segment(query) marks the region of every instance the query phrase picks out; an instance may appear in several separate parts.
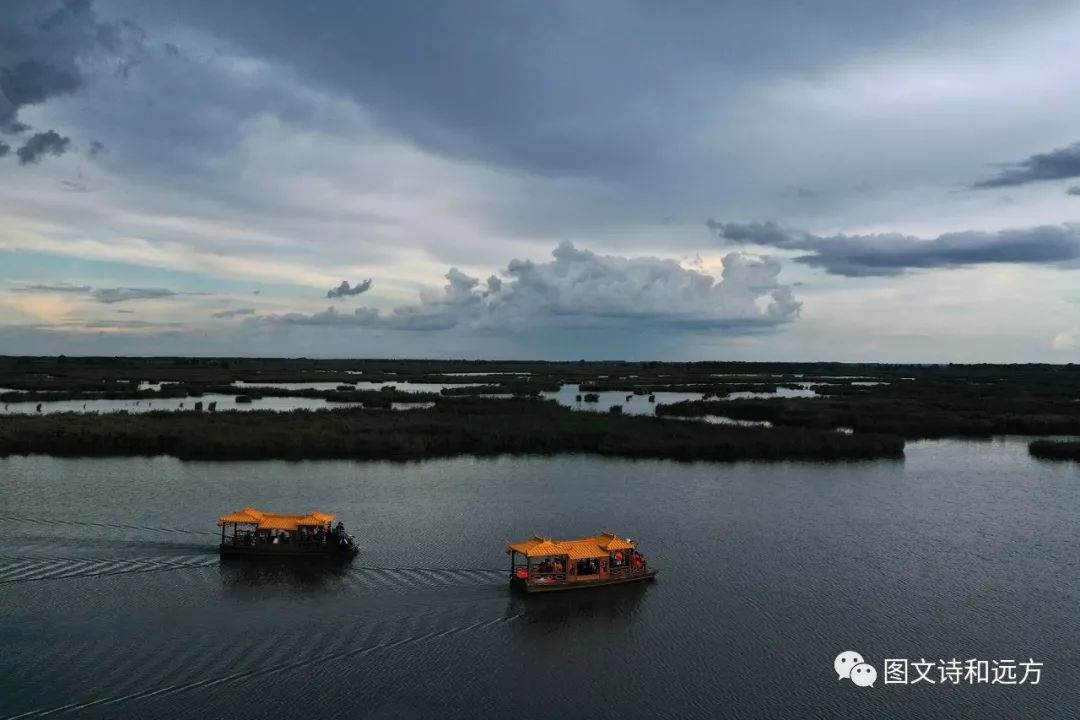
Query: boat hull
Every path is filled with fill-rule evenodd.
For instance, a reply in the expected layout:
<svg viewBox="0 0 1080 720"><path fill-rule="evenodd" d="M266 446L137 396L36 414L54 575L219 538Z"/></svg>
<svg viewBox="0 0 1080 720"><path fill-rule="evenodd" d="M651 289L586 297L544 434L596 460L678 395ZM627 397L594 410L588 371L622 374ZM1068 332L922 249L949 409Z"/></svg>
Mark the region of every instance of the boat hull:
<svg viewBox="0 0 1080 720"><path fill-rule="evenodd" d="M644 573L625 577L609 578L598 580L543 584L530 584L516 577L511 577L511 587L519 591L530 593L541 593L587 589L639 582L653 581L659 571L651 569Z"/></svg>

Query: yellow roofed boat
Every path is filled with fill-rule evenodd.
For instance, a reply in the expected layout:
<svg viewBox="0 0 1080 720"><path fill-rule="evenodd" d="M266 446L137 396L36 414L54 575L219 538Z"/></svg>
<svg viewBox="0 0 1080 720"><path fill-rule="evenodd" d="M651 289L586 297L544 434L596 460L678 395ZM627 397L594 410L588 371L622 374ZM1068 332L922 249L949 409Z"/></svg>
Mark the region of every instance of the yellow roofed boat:
<svg viewBox="0 0 1080 720"><path fill-rule="evenodd" d="M577 540L558 541L537 535L525 541L508 544L507 552L511 557L511 587L529 592L542 592L595 587L654 579L658 571L649 567L646 558L637 549L637 543L630 539L622 539L612 533L605 532Z"/></svg>
<svg viewBox="0 0 1080 720"><path fill-rule="evenodd" d="M325 557L351 559L359 552L354 538L346 532L343 523L334 524L335 515L315 511L301 515L265 512L249 507L219 517L218 524L221 528L220 552L224 556L308 557L312 558Z"/></svg>

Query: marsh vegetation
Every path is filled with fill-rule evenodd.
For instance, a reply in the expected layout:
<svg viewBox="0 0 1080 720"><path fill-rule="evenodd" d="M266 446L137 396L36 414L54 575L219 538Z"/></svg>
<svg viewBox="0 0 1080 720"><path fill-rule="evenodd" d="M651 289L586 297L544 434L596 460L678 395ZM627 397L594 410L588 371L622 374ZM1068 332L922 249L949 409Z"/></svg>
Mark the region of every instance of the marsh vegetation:
<svg viewBox="0 0 1080 720"><path fill-rule="evenodd" d="M11 416L0 422L0 455L47 454L66 456L169 455L187 459L313 459L317 458L412 459L458 455L588 453L611 456L689 460L861 459L902 457L904 443L900 437L875 435L851 436L829 431L794 429L779 431L600 413L575 412L549 401L529 399L507 400L462 398L442 400L429 409L401 412L355 408L305 412L157 412L135 415L116 413L95 416L71 413Z"/></svg>
<svg viewBox="0 0 1080 720"><path fill-rule="evenodd" d="M4 451L102 454L163 452L184 457L422 457L451 454L580 452L689 459L895 457L902 453L903 439L959 436L1080 434L1080 368L1070 365L848 365L829 363L766 363L550 362L268 359L252 358L4 358L0 358L0 402L40 403L56 400L199 398L224 395L243 403L258 397L310 398L345 407L324 412L264 412L257 408L235 418L228 405L214 412L145 413L138 418L104 413L91 420L60 412L48 418L10 417L0 428ZM652 402L659 391L697 399L655 404L657 418L629 417L638 404ZM720 426L686 420L711 416L744 421L767 421L772 428ZM563 388L576 412L536 398ZM402 403L431 405L405 414L388 411ZM1031 450L1052 457L1068 451L1056 446ZM796 390L811 397L790 397Z"/></svg>

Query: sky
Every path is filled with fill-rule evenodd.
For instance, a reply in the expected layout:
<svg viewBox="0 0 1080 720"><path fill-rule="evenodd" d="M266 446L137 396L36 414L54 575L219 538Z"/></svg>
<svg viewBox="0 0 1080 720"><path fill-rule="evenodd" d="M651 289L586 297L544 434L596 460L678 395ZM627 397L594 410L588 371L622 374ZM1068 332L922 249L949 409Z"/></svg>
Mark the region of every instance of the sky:
<svg viewBox="0 0 1080 720"><path fill-rule="evenodd" d="M1080 6L1070 2L982 0L793 0L648 2L644 0L461 1L453 3L259 0L6 0L0 4L0 354L143 355L909 362L1080 362L1080 85Z"/></svg>

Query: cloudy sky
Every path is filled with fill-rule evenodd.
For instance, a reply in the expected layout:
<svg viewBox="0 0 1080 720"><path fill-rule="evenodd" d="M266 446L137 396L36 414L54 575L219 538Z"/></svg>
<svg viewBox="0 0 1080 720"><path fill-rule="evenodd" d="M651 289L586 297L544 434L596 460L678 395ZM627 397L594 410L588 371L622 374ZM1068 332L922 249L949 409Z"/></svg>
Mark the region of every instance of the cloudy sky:
<svg viewBox="0 0 1080 720"><path fill-rule="evenodd" d="M592 0L409 2L218 0L6 0L0 4L0 354L222 354L306 356L1080 362L1080 7L1075 2L982 0L679 2Z"/></svg>

